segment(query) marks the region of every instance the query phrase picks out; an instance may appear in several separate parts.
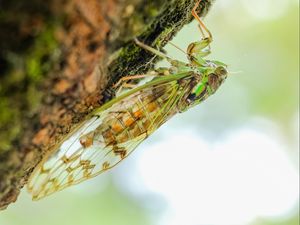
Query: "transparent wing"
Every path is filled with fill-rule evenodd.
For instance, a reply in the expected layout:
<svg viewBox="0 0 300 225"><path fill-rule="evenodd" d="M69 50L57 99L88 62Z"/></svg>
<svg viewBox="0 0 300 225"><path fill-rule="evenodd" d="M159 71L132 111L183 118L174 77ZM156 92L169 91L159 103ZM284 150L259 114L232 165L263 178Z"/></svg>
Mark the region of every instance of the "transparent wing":
<svg viewBox="0 0 300 225"><path fill-rule="evenodd" d="M35 171L33 173L28 184L28 189L32 194L34 200L36 200L72 185L76 184L99 174L114 166L123 159L122 156L116 155L114 149L113 151L114 146L104 146L103 143L97 141L89 147L85 148L80 145L80 137L85 134L89 127L90 126L84 126L73 136L62 144L57 153L51 157L45 162ZM135 149L138 144L146 138L146 134L139 136L132 140L119 144L118 148L127 150L128 154ZM92 118L95 119L86 123L91 126L98 122L99 118Z"/></svg>
<svg viewBox="0 0 300 225"><path fill-rule="evenodd" d="M93 115L91 119L83 123L74 134L60 145L58 150L52 156L43 158L43 160L35 169L29 180L27 187L32 194L34 201L72 185L76 184L95 176L113 167L126 157L146 138L171 116L171 112L180 95L178 95L179 86L176 80L155 85L155 87L151 85L139 91L134 92L125 98L121 98L110 107ZM142 118L133 122L129 125L130 119L125 120L121 125L122 120L129 114L140 112ZM153 103L158 99L165 99L165 103L158 108L158 104L152 111Z"/></svg>

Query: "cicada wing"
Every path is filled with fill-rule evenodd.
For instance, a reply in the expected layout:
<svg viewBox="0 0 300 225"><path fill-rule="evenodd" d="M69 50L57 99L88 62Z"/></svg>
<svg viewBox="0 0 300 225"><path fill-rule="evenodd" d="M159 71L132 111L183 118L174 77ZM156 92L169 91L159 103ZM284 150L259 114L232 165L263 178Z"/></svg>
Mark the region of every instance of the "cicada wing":
<svg viewBox="0 0 300 225"><path fill-rule="evenodd" d="M31 176L27 188L32 195L34 200L37 200L55 192L93 177L113 167L126 157L146 138L147 134L145 133L138 136L133 139L126 142L113 145L106 145L100 141L94 140L94 144L86 148L83 147L80 142L80 138L82 135L86 135L91 125L98 124L100 119L97 117L88 122L89 126L84 126L76 132L76 134L62 144L57 153L52 156L43 163L40 164L35 170ZM126 151L126 155L122 155L122 151ZM120 153L116 154L119 149Z"/></svg>
<svg viewBox="0 0 300 225"><path fill-rule="evenodd" d="M115 103L108 108L93 115L91 119L87 121L68 139L60 144L59 149L48 158L46 157L35 169L29 180L27 187L32 194L34 200L42 198L55 192L93 177L113 167L130 154L145 138L159 127L163 123L168 119L167 114L174 106L179 97L178 92L179 87L176 81L171 81L155 85L155 89L157 90L155 94L162 99L167 99L164 105L160 108L153 112L153 115L147 118L151 123L145 131L123 141L108 143L104 141L103 132L100 127L112 117L122 116L122 113L128 112L132 105L135 105L136 99L143 100L141 107L146 108L153 100L153 86L150 85L139 91L133 93L119 101L115 101ZM90 138L91 143L86 146L83 145L82 138ZM89 137L90 133L93 136Z"/></svg>

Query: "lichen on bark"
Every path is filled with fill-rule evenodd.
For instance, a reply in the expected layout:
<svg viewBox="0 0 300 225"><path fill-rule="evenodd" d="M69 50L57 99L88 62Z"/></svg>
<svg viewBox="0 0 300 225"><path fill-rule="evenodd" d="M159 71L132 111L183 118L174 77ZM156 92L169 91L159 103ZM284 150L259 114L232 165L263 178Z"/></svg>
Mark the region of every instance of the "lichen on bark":
<svg viewBox="0 0 300 225"><path fill-rule="evenodd" d="M44 155L73 129L88 113L113 97L112 84L124 75L142 73L154 66L154 60L149 63L153 56L136 46L133 41L133 37L138 37L142 42L160 49L187 23L192 20L191 10L197 0L174 0L170 1L156 0L150 1L136 0L112 1L88 0L58 0L46 1L38 0L21 2L14 0L9 3L0 1L0 75L0 208L5 209L7 205L16 200L20 190L26 183L31 172ZM211 0L203 0L199 9L199 15L205 15L211 5Z"/></svg>

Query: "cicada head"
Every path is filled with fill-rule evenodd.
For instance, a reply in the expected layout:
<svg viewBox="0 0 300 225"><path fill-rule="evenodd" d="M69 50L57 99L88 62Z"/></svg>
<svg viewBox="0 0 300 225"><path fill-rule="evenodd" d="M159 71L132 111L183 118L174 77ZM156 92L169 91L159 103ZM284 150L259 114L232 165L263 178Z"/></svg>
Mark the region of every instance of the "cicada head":
<svg viewBox="0 0 300 225"><path fill-rule="evenodd" d="M227 77L228 72L227 71L227 65L221 62L215 61L210 61L206 60L206 65L198 68L199 73L199 77L196 82L193 83L189 93L186 97L185 100L185 108L183 111L193 106L198 104L217 91L217 90L225 80Z"/></svg>

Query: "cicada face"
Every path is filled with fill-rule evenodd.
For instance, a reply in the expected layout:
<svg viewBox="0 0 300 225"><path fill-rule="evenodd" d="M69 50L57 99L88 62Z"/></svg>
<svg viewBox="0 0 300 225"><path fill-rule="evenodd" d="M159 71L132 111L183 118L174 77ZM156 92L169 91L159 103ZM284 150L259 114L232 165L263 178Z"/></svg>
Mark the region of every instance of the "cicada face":
<svg viewBox="0 0 300 225"><path fill-rule="evenodd" d="M203 101L211 95L214 94L224 81L227 77L228 72L227 71L226 66L225 64L219 65L222 63L209 61L208 66L204 68L206 69L201 68L201 71L199 75L199 79L197 79L197 82L194 82L193 87L189 90L191 90L184 100L185 102L184 111L198 104Z"/></svg>
<svg viewBox="0 0 300 225"><path fill-rule="evenodd" d="M217 90L225 80L227 78L227 74L228 74L227 70L225 66L219 65L213 71L207 75L207 85L209 88L211 92L210 94L212 94L216 92Z"/></svg>

